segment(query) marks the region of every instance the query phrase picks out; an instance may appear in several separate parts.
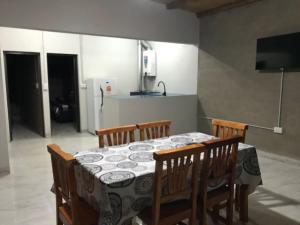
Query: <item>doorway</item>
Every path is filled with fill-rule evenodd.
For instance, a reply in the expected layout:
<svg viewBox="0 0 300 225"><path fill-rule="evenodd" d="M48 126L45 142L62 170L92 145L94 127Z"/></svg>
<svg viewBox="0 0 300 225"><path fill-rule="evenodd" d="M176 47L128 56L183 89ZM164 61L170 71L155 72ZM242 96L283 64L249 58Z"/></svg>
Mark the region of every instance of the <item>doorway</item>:
<svg viewBox="0 0 300 225"><path fill-rule="evenodd" d="M12 141L16 136L23 137L26 135L29 130L45 138L44 127L43 105L42 92L42 88L40 62L40 57L39 53L15 52L4 52L7 93L7 100L9 119L10 140Z"/></svg>
<svg viewBox="0 0 300 225"><path fill-rule="evenodd" d="M80 118L79 97L78 74L77 55L59 54L54 54L47 54L48 72L49 97L50 101L51 123L52 135L60 134L63 132L75 131L80 132Z"/></svg>

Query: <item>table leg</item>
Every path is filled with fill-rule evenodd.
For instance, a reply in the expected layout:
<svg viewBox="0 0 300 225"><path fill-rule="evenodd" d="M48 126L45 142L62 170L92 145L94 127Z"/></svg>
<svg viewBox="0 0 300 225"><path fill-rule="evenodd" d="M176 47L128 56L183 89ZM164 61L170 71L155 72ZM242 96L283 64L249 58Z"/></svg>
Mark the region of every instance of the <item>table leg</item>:
<svg viewBox="0 0 300 225"><path fill-rule="evenodd" d="M244 222L248 222L248 189L249 185L245 184L241 184L243 185L240 185L240 194L239 199L240 207L239 205L240 211L239 210L240 221Z"/></svg>

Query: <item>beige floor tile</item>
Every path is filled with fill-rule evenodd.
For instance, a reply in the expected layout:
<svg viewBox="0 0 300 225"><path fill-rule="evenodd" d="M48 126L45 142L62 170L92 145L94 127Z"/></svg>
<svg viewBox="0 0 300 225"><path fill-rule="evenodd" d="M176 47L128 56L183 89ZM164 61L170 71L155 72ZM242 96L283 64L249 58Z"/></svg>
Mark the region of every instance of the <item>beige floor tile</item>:
<svg viewBox="0 0 300 225"><path fill-rule="evenodd" d="M97 137L86 133L78 133L69 125L65 125L55 124L55 130L51 138L42 138L32 132L21 127L17 128L14 141L10 144L11 172L9 175L0 174L0 225L51 225L55 224L55 201L54 196L49 190L52 183L52 174L49 154L46 149L46 145L52 143L58 143L65 151L74 152L91 148L98 145ZM264 154L259 154L259 160L263 178L264 185L258 188L256 192L251 195L249 201L249 225L300 225L300 166L279 160L273 157L268 157ZM240 224L237 215L235 215L235 224Z"/></svg>

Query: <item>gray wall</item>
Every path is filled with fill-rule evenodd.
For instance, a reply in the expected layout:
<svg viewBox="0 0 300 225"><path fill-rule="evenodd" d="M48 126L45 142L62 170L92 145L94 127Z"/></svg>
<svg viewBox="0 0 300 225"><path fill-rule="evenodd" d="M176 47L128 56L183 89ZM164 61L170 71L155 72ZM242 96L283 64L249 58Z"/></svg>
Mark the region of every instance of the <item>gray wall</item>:
<svg viewBox="0 0 300 225"><path fill-rule="evenodd" d="M145 39L149 40L179 42L184 43L197 43L199 34L198 29L198 19L191 13L180 10L166 10L165 5L154 2L150 0L90 0L86 1L82 0L12 0L0 0L0 26L47 30L88 34Z"/></svg>
<svg viewBox="0 0 300 225"><path fill-rule="evenodd" d="M199 110L198 114L200 118L205 116L238 121L270 127L276 126L277 120L280 83L280 73L260 73L255 71L256 39L260 37L269 36L293 32L300 32L300 0L265 0L255 4L202 18L200 20L199 78L198 83ZM300 73L288 73L286 76L283 97L283 104L282 125L284 129L284 135L275 134L271 131L254 128L250 128L247 134L246 142L255 145L259 148L266 151L300 159L299 145L300 137L300 89ZM199 119L199 129L203 131L210 131L210 120Z"/></svg>

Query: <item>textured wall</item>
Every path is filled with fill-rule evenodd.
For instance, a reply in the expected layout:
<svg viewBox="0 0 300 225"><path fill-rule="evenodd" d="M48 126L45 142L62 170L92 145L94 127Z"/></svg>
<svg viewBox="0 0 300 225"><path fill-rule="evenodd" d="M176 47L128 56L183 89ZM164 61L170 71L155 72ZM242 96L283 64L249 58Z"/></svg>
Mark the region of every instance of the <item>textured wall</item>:
<svg viewBox="0 0 300 225"><path fill-rule="evenodd" d="M198 20L194 14L180 10L167 10L163 4L157 3L150 0L68 0L0 0L0 26L47 30L52 31L67 32L99 35L142 39L160 41L165 41L185 43L197 43L198 39Z"/></svg>
<svg viewBox="0 0 300 225"><path fill-rule="evenodd" d="M273 127L277 125L278 106L280 86L280 73L260 73L255 70L256 38L294 32L300 32L300 16L299 12L300 0L265 0L255 4L206 17L200 19L200 41L198 86L199 108L198 117L207 116L244 122L262 126ZM255 145L262 150L300 159L299 145L300 135L300 73L286 73L283 97L282 125L284 129L284 135L275 134L271 131L254 128L250 128L247 137L247 142ZM199 130L206 131L210 130L210 121L199 119Z"/></svg>

